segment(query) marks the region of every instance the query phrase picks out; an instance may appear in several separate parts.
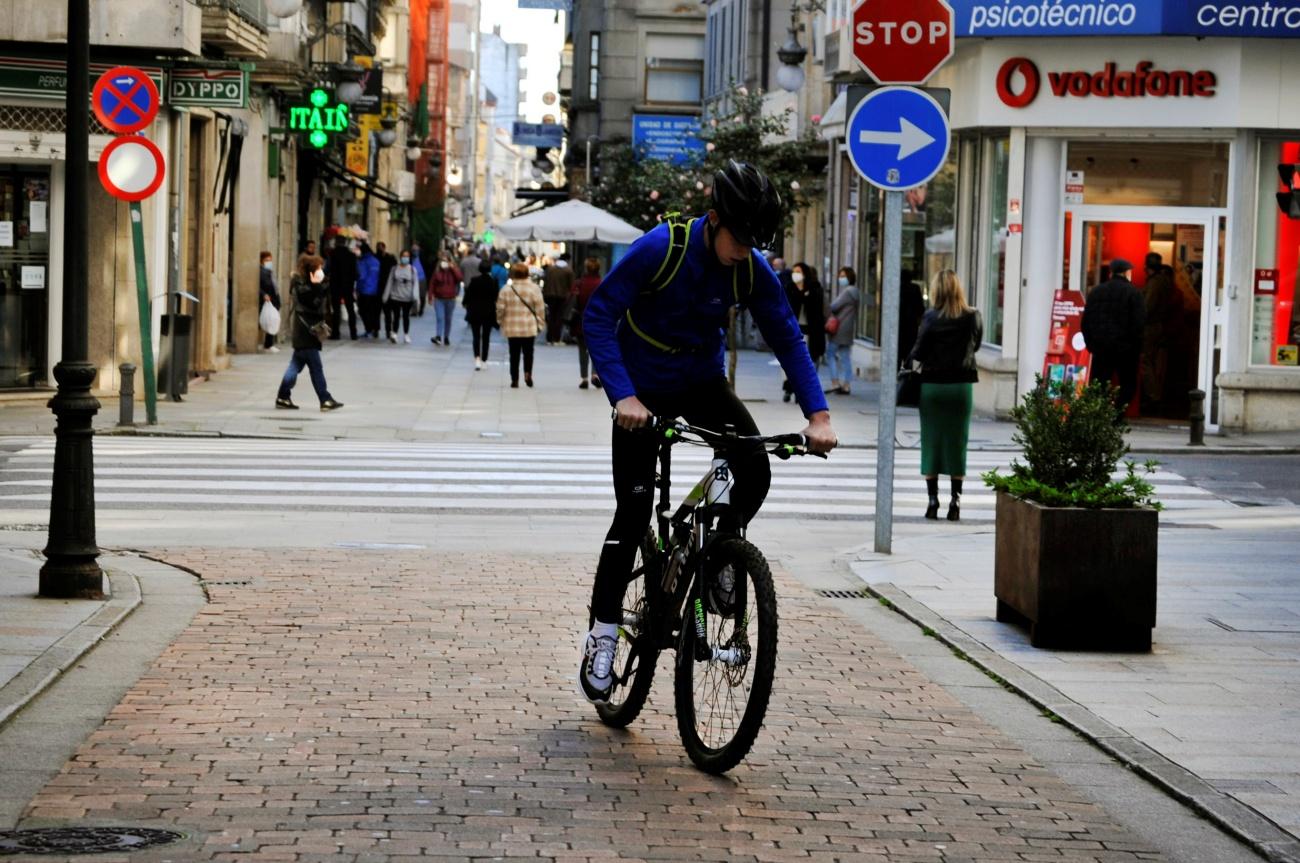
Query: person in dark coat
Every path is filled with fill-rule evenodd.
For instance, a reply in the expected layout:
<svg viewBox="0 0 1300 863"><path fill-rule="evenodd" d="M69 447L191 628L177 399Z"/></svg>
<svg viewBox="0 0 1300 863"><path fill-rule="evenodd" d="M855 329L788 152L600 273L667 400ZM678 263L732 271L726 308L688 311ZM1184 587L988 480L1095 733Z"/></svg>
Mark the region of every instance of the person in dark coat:
<svg viewBox="0 0 1300 863"><path fill-rule="evenodd" d="M262 304L270 301L276 310L281 309L281 300L274 276L273 254L268 251L261 251L260 256L259 287L259 316ZM280 350L275 346L276 333L265 332L263 346L266 351L277 354Z"/></svg>
<svg viewBox="0 0 1300 863"><path fill-rule="evenodd" d="M389 282L389 276L398 263L396 256L389 252L385 243L379 241L375 246L375 254L379 262L379 276L378 283L382 295L385 291ZM385 333L391 333L393 329L391 319L393 310L385 301L381 307L385 329Z"/></svg>
<svg viewBox="0 0 1300 863"><path fill-rule="evenodd" d="M916 282L914 273L910 270L904 270L901 275L900 284L900 307L898 349L898 357L903 358L909 356L916 341L921 321L926 311L925 302L920 285Z"/></svg>
<svg viewBox="0 0 1300 863"><path fill-rule="evenodd" d="M341 319L343 308L346 307L351 340L357 340L357 316L355 304L355 284L357 276L357 254L348 247L346 237L336 237L334 247L330 254L328 265L328 272L330 288L330 300L329 321L332 331L331 340L341 339Z"/></svg>
<svg viewBox="0 0 1300 863"><path fill-rule="evenodd" d="M582 319L590 299L602 281L600 261L594 257L588 257L584 262L584 271L582 276L575 281L573 289L573 316L570 323L571 331L578 345L580 374L579 388L584 390L594 385L598 389L603 388L599 376L593 372L589 376L589 354L582 326Z"/></svg>
<svg viewBox="0 0 1300 863"><path fill-rule="evenodd" d="M482 370L488 358L491 334L497 323L496 316L496 302L499 290L496 279L491 275L492 263L487 259L481 259L478 265L478 274L467 283L462 303L472 335L472 343L476 370Z"/></svg>
<svg viewBox="0 0 1300 863"><path fill-rule="evenodd" d="M1115 400L1118 421L1122 419L1136 391L1138 368L1144 338L1145 304L1141 294L1128 278L1133 265L1125 259L1114 259L1110 266L1112 277L1107 281L1092 288L1087 295L1081 326L1085 343L1092 356L1091 381L1109 386L1112 378L1118 375L1119 387Z"/></svg>
<svg viewBox="0 0 1300 863"><path fill-rule="evenodd" d="M803 333L814 365L818 364L825 353L825 303L824 292L815 269L810 264L799 262L790 270L790 283L786 290L787 298ZM783 401L791 401L794 391L788 379L783 381Z"/></svg>
<svg viewBox="0 0 1300 863"><path fill-rule="evenodd" d="M321 342L314 328L326 320L327 310L331 303L331 287L323 268L324 261L319 257L304 254L299 259L297 268L291 279L290 292L295 304L292 325L292 343L294 351L279 387L275 404L279 409L299 409L291 400L291 392L302 369L307 366L322 411L331 411L344 406L332 397L327 386L321 358Z"/></svg>

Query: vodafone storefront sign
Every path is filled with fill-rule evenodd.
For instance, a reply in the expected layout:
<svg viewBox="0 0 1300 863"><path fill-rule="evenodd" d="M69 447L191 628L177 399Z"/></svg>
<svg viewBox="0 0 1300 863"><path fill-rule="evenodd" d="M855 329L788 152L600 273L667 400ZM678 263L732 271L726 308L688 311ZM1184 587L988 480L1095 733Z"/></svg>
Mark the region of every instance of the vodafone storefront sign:
<svg viewBox="0 0 1300 863"><path fill-rule="evenodd" d="M1050 71L1043 75L1035 61L1025 57L1012 57L1004 62L998 72L996 81L997 93L1003 104L1016 109L1025 108L1034 102L1045 86L1055 98L1121 98L1125 99L1154 98L1211 98L1215 96L1218 79L1213 71L1161 70L1151 61L1140 61L1131 69L1123 69L1115 62L1107 62L1101 70Z"/></svg>

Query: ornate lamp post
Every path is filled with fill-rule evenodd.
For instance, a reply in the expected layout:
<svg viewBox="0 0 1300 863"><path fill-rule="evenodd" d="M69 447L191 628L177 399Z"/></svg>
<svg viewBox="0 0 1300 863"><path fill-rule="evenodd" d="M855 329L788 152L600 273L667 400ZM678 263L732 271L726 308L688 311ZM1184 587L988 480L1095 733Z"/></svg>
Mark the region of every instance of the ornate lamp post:
<svg viewBox="0 0 1300 863"><path fill-rule="evenodd" d="M103 596L103 573L96 560L100 553L96 543L92 421L100 405L91 392L97 369L88 360L88 253L89 105L89 0L68 0L67 82L66 95L66 183L64 215L64 300L61 359L53 371L59 388L48 404L57 419L49 537L44 553L47 559L39 574L39 594L44 597L67 598L98 598Z"/></svg>

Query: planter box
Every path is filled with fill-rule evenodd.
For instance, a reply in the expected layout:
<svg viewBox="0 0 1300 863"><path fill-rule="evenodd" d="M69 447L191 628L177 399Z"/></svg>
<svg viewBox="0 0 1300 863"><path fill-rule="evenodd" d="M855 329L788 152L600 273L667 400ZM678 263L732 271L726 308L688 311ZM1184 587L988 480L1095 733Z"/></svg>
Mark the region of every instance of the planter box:
<svg viewBox="0 0 1300 863"><path fill-rule="evenodd" d="M1052 508L999 492L996 511L995 591L998 621L1028 624L1033 646L1149 652L1156 611L1158 512L1152 509L1104 509Z"/></svg>

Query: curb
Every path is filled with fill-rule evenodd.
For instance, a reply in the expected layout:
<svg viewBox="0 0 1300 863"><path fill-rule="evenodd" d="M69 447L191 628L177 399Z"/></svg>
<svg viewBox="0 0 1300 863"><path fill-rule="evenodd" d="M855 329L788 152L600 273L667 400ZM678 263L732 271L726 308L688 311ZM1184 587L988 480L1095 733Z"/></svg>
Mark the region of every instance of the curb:
<svg viewBox="0 0 1300 863"><path fill-rule="evenodd" d="M1206 781L1101 718L1054 687L1006 659L893 584L870 584L855 573L869 594L889 604L892 609L939 640L958 655L1061 722L1134 772L1202 815L1273 863L1300 863L1300 841L1258 812L1210 785Z"/></svg>
<svg viewBox="0 0 1300 863"><path fill-rule="evenodd" d="M5 724L60 677L63 673L118 627L142 602L141 589L137 578L129 573L105 567L105 573L110 583L111 597L104 606L49 647L29 665L0 689L0 727Z"/></svg>

